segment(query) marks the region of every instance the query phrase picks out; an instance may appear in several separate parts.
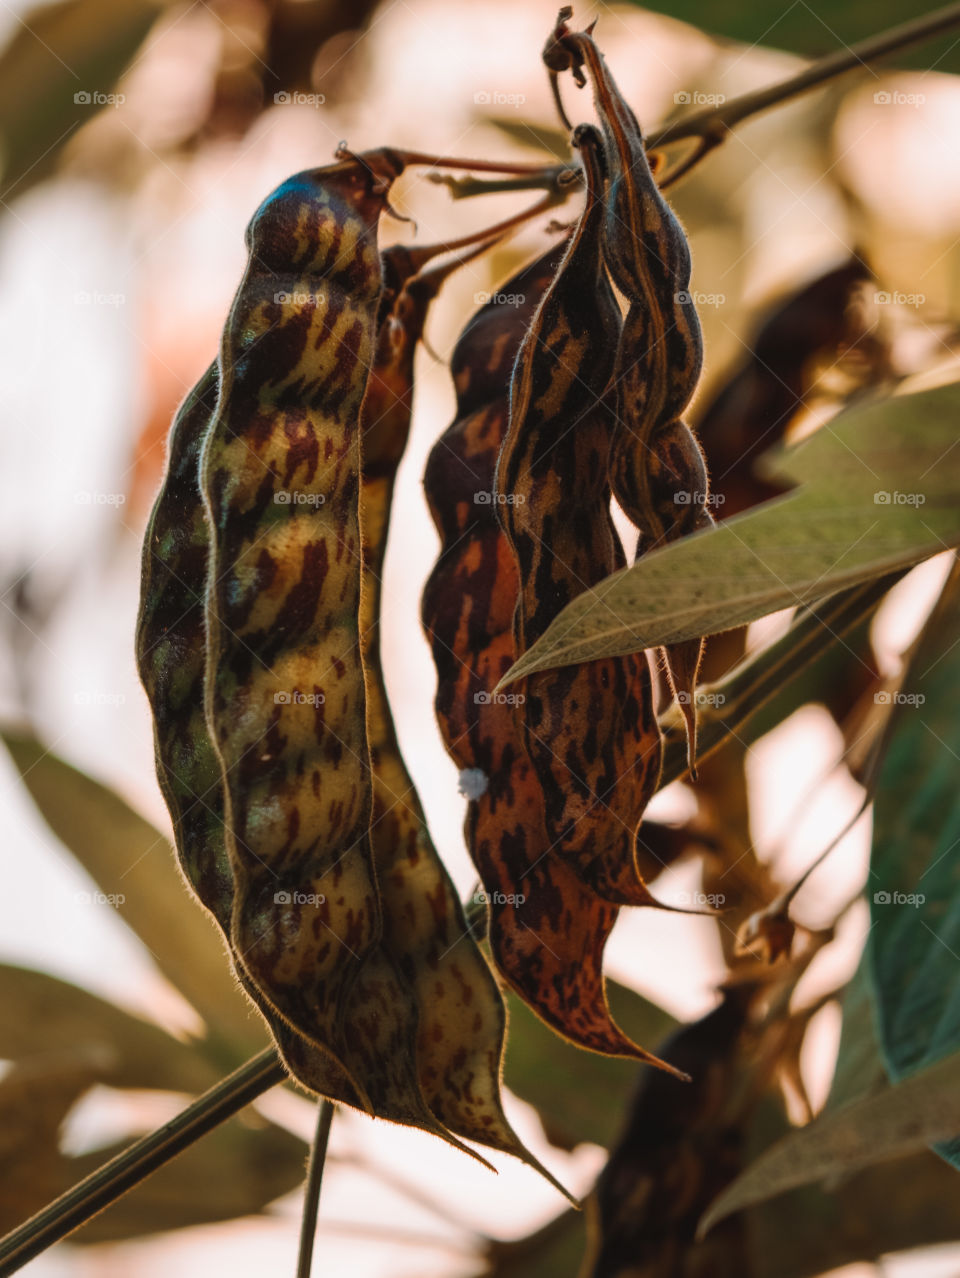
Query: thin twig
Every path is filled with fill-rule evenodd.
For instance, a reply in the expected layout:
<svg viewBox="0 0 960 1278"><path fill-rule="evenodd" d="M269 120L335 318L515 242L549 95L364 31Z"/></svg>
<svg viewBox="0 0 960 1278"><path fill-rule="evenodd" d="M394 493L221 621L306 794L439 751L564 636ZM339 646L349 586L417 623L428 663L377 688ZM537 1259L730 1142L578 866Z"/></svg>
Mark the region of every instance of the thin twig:
<svg viewBox="0 0 960 1278"><path fill-rule="evenodd" d="M888 54L928 40L934 36L960 24L960 4L953 4L898 26L820 59L793 76L774 85L736 97L716 107L711 107L683 116L650 135L646 145L654 147L692 137L702 138L708 149L721 141L728 131L752 115L781 104L850 71L866 68L868 64Z"/></svg>
<svg viewBox="0 0 960 1278"><path fill-rule="evenodd" d="M318 1215L320 1193L330 1131L334 1110L333 1103L324 1098L319 1101L316 1131L311 1150L306 1179L296 1278L310 1278Z"/></svg>
<svg viewBox="0 0 960 1278"><path fill-rule="evenodd" d="M267 1048L213 1087L166 1124L137 1141L0 1240L0 1278L13 1274L42 1252L83 1225L200 1138L287 1077L275 1049Z"/></svg>

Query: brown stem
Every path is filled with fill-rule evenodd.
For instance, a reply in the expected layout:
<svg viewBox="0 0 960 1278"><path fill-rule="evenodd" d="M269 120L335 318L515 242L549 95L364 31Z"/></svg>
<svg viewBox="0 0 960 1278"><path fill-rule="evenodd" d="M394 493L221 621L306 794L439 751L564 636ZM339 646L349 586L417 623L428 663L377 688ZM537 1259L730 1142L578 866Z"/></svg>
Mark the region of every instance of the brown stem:
<svg viewBox="0 0 960 1278"><path fill-rule="evenodd" d="M334 1110L334 1105L323 1097L319 1102L316 1131L311 1149L304 1195L304 1201L298 1255L297 1278L310 1278L317 1225L320 1192Z"/></svg>

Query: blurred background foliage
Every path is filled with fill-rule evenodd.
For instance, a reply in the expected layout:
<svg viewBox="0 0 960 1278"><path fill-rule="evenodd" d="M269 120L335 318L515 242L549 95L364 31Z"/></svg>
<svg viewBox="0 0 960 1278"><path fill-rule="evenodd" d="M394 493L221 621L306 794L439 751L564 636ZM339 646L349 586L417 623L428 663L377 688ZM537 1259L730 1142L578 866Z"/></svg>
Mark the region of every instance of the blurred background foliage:
<svg viewBox="0 0 960 1278"><path fill-rule="evenodd" d="M219 939L179 879L152 770L149 718L131 659L140 542L174 408L209 360L243 260L242 229L262 196L290 171L327 162L338 142L544 161L563 144L538 58L556 6L352 0L65 0L5 7L0 31L0 332L7 364L0 400L5 498L0 507L0 696L6 724L3 958L0 977L1 1226L8 1229L265 1044L265 1032L234 986ZM956 828L956 585L949 583L918 658L901 660L946 577L940 560L913 572L822 657L754 731L706 764L696 794L678 782L657 799L652 851L672 889L723 894L732 910L722 920L625 919L612 943L611 1003L624 1028L698 1076L692 1089L562 1044L512 998L506 1078L518 1127L568 1185L593 1196L587 1213L558 1212L555 1197L522 1168L504 1167L498 1184L425 1141L346 1114L335 1125L319 1252L326 1272L574 1276L591 1239L592 1272L801 1278L925 1247L884 1273L955 1273L960 1227L951 1147L886 1150L854 1169L837 1153L832 1172L748 1207L695 1242L700 1215L752 1160L818 1112L857 1102L960 1050ZM690 235L708 365L694 411L726 517L776 492L755 461L771 444L801 438L844 403L922 372L949 377L956 366L960 207L958 41L951 36L855 74L744 125L671 193ZM40 1275L199 1273L229 1265L236 1274L291 1270L310 1107L287 1088L229 1122L30 1269ZM677 1L666 15L604 4L597 37L645 127L780 79L815 57L913 16L892 1L831 5ZM419 374L415 429L395 517L404 543L391 549L384 621L387 673L402 738L441 847L464 895L472 884L454 775L428 719L433 674L417 629L417 598L436 546L418 491L424 456L453 405L443 363L469 311L543 241L543 218L457 276L442 299ZM773 969L735 959L737 926L797 876L858 808L879 743L885 750L874 822L860 820L798 900L799 945ZM458 202L422 176L405 179L396 201L427 240L499 220L529 196ZM705 677L716 679L788 624L783 616L712 643ZM926 692L936 716L888 715L878 697L907 679ZM911 891L924 879L925 909L866 913L861 888ZM568 112L583 119L590 103L568 91ZM717 987L734 969L739 979L717 1008Z"/></svg>

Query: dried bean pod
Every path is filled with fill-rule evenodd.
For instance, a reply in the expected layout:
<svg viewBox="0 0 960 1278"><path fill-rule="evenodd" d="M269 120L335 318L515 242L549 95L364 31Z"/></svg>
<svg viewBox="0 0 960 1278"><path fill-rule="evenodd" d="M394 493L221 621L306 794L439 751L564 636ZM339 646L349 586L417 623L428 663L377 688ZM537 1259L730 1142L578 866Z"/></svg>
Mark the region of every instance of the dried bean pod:
<svg viewBox="0 0 960 1278"><path fill-rule="evenodd" d="M496 511L517 562L521 586L514 623L516 653L529 649L570 601L623 565L623 555L610 513L609 463L613 422L604 396L612 373L621 324L620 312L604 271L601 250L604 187L602 142L596 130L584 125L573 136L582 158L586 184L586 204L566 255L521 346L512 381L509 427L498 462ZM517 685L517 717L523 729L525 747L544 792L547 834L556 852L568 859L580 878L604 899L623 904L653 904L637 866L636 831L660 778L661 748L648 665L644 653L535 673Z"/></svg>
<svg viewBox="0 0 960 1278"><path fill-rule="evenodd" d="M420 801L401 755L382 675L379 627L387 533L397 469L410 431L414 352L422 336L429 305L443 281L468 258L402 279L403 269L412 270L416 264L402 261L403 250L386 250L384 277L397 283L395 304L381 325L376 359L363 409L361 508L364 570L361 593L361 626L367 687L367 722L373 772L373 820L371 837L384 907L384 945L417 995L420 1011L418 1062L422 1091L432 1112L451 1132L521 1158L566 1193L522 1145L503 1113L499 1083L506 1025L503 1000L489 967L466 924L460 900L431 839Z"/></svg>
<svg viewBox="0 0 960 1278"><path fill-rule="evenodd" d="M372 798L358 623L361 564L359 517L359 417L373 359L382 281L376 242L378 221L400 162L396 154L382 151L294 176L262 204L248 228L248 265L223 335L217 410L204 443L200 479L212 531L207 607L206 718L224 778L226 842L236 887L231 928L233 955L277 1012L305 1038L327 1049L364 1086L374 1113L435 1132L464 1149L435 1119L421 1096L416 1068L417 1005L381 943L382 918L369 837Z"/></svg>
<svg viewBox="0 0 960 1278"><path fill-rule="evenodd" d="M198 482L199 449L215 408L218 384L217 367L213 363L179 408L171 432L167 469L144 539L141 598L136 644L138 669L153 711L158 780L171 815L179 863L187 881L220 928L228 945L234 892L233 876L224 843L223 792L220 764L209 739L203 709L203 685L205 669L204 597L207 575L209 534ZM362 1093L328 1054L299 1036L274 1013L241 966L234 968L243 989L267 1021L280 1052L293 1074L312 1090L354 1106L367 1105Z"/></svg>
<svg viewBox="0 0 960 1278"><path fill-rule="evenodd" d="M552 71L565 61L582 82L582 66L590 76L603 131L609 172L604 254L613 282L629 302L614 372L620 422L611 457L610 475L614 495L639 530L638 555L714 523L708 508L708 480L702 450L682 418L695 391L702 366L702 334L689 288L691 265L689 249L682 227L658 188L648 160L639 123L617 87L591 35L568 32L563 21L565 12L544 57ZM664 649L668 676L686 718L691 762L695 754L695 689L702 651L702 640L693 640Z"/></svg>
<svg viewBox="0 0 960 1278"><path fill-rule="evenodd" d="M497 520L492 497L497 455L506 431L511 370L526 329L559 264L563 248L554 248L516 275L466 325L450 362L458 399L456 419L432 449L425 474L426 495L441 539L441 555L425 587L422 613L438 673L437 714L446 747L462 771L464 789L471 797L466 820L467 843L489 899L489 940L496 967L527 1004L560 1034L594 1051L658 1062L627 1038L610 1018L602 972L602 953L619 911L583 885L565 862L551 853L545 830L542 789L524 751L510 706L493 698L493 690L514 659L512 623L520 586L515 561Z"/></svg>

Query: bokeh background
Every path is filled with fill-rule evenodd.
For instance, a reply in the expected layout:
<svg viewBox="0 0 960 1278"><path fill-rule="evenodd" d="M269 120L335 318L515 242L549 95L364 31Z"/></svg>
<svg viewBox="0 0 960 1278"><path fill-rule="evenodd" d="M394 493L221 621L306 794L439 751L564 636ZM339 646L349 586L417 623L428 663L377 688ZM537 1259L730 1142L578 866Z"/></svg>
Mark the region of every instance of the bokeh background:
<svg viewBox="0 0 960 1278"><path fill-rule="evenodd" d="M341 139L356 149L392 144L441 154L546 161L562 141L538 53L555 17L553 0L9 0L0 8L0 707L5 723L27 724L46 747L119 793L162 832L169 831L152 764L149 708L137 682L133 649L140 546L174 408L210 360L244 261L243 230L257 203L292 171L328 161ZM748 348L759 318L771 304L848 261L854 249L876 272L859 292L862 325L881 336L888 374L898 379L954 360L960 270L960 90L950 40L913 58L914 68L868 69L744 125L677 189L674 198L690 236L706 340L706 371L698 404L706 405ZM317 1273L381 1276L478 1274L484 1238L519 1238L559 1210L557 1195L530 1171L501 1158L497 1178L426 1136L342 1113L335 1122L322 1204ZM185 1043L201 1029L197 1014L129 923L135 897L171 875L168 847L141 848L111 887L99 886L42 819L5 754L1 756L0 960L72 983L153 1024ZM546 216L458 273L442 294L420 353L413 438L401 474L388 559L383 627L388 682L401 738L439 847L464 897L476 881L460 835L464 803L430 713L435 677L418 621L419 594L438 548L422 497L423 463L433 440L452 418L452 391L445 365L458 331L477 303L544 243ZM143 1208L137 1240L59 1248L29 1269L37 1277L293 1272L302 1150L284 1131L308 1139L312 1107L279 1090L189 1178L176 1201ZM577 11L578 21L599 15L597 38L644 127L789 75L803 60L910 16L902 4L756 7L747 40L726 40L630 5ZM749 751L750 837L785 882L805 867L856 811L862 794L848 771L833 764L845 747L835 720L821 706L807 705ZM96 1071L58 1108L43 1089L27 1089L2 1102L14 1139L0 1149L5 1184L28 1148L55 1138L64 1155L78 1157L156 1125L211 1079L181 1077L178 1085L104 1083ZM716 925L709 920L626 911L609 946L609 972L683 1020L714 1004L722 966ZM395 203L414 220L421 242L466 232L513 213L532 198L513 194L456 202L422 170L402 180ZM913 572L884 605L872 632L879 673L892 674L944 578L939 559ZM864 882L870 819L861 819L795 903L797 916L813 928L829 918ZM48 983L31 1003L20 980L6 982L0 1026L19 1041L32 1024L40 1051L69 1036L82 1003ZM586 1190L604 1151L592 1141L565 1152L547 1141L534 1109L508 1099L514 1125L551 1169L574 1190ZM866 908L846 914L838 937L809 972L809 997L834 987L855 969L867 924ZM802 1059L812 1100L823 1102L839 1037L839 1009L826 1006L811 1027ZM887 1262L884 1273L960 1274L954 1248ZM846 389L828 369L795 429L803 431ZM682 820L694 807L689 791L677 783L655 799L654 814ZM692 861L657 883L664 899L696 891L699 869ZM751 648L780 632L783 616L751 628ZM566 90L568 112L590 119L589 94ZM411 240L412 223L384 223L386 240ZM711 6L687 5L683 16L710 28ZM205 1195L235 1219L205 1221ZM287 1170L275 1201L271 1157Z"/></svg>

